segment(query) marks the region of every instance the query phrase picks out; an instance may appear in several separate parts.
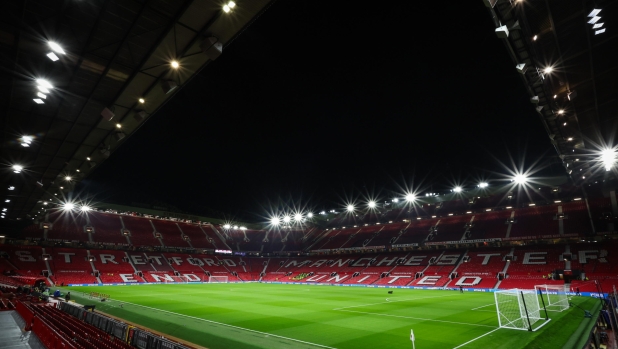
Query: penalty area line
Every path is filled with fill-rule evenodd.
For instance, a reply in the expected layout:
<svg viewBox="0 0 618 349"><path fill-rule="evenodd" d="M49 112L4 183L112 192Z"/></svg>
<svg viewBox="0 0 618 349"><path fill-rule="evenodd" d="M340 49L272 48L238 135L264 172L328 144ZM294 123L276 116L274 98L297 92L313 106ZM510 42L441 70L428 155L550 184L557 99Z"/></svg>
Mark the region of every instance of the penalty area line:
<svg viewBox="0 0 618 349"><path fill-rule="evenodd" d="M448 294L450 295L440 296L427 297L411 298L407 298L399 300L389 300L388 298L386 302L373 303L369 304L364 304L351 306L343 307L332 309L333 310L341 310L345 309L361 307L389 303L398 302L409 301L413 301L425 299L436 298L440 298L453 296L456 294Z"/></svg>
<svg viewBox="0 0 618 349"><path fill-rule="evenodd" d="M365 312L350 310L339 310L339 311L355 313L373 315L391 317L411 319L416 320L429 321L445 323L464 325L482 327L486 327L495 328L495 326L485 325L479 324L475 324L459 322L433 319L421 318L405 316L386 314L379 313Z"/></svg>
<svg viewBox="0 0 618 349"><path fill-rule="evenodd" d="M501 328L497 328L493 330L475 338L458 346L452 349L457 349L462 347L485 336L490 334L496 331Z"/></svg>
<svg viewBox="0 0 618 349"><path fill-rule="evenodd" d="M245 328L215 321L196 317L178 313L173 312L161 309L154 308L138 304L129 302L121 302L124 304L129 304L145 308L163 312L171 314L185 317L203 321L223 326L251 332L284 339L296 342L329 349L338 349L336 348L323 345L300 340L269 333Z"/></svg>
<svg viewBox="0 0 618 349"><path fill-rule="evenodd" d="M472 310L475 310L486 307L491 306L496 304L494 303L490 303L492 304L489 304L482 306L474 308L470 309Z"/></svg>

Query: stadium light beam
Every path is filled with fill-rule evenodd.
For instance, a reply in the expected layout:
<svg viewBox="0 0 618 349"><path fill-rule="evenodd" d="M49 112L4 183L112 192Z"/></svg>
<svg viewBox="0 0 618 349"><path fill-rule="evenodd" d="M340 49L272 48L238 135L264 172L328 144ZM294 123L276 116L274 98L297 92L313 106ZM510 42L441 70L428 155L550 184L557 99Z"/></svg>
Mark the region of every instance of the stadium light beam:
<svg viewBox="0 0 618 349"><path fill-rule="evenodd" d="M307 213L307 217L310 218L314 217L313 216L313 214L314 213L311 212Z"/></svg>
<svg viewBox="0 0 618 349"><path fill-rule="evenodd" d="M462 192L462 188L459 186L456 187L452 190L457 193L458 193Z"/></svg>
<svg viewBox="0 0 618 349"><path fill-rule="evenodd" d="M62 209L65 211L70 211L74 209L75 207L75 205L74 204L70 202L67 202L63 204Z"/></svg>
<svg viewBox="0 0 618 349"><path fill-rule="evenodd" d="M289 216L284 216L283 218L283 222L285 223L289 223L291 221L291 217Z"/></svg>
<svg viewBox="0 0 618 349"><path fill-rule="evenodd" d="M414 202L416 199L416 195L411 193L407 194L406 193L405 200L408 202Z"/></svg>
<svg viewBox="0 0 618 349"><path fill-rule="evenodd" d="M606 171L610 171L616 162L616 150L611 148L602 149L600 158Z"/></svg>
<svg viewBox="0 0 618 349"><path fill-rule="evenodd" d="M376 207L376 202L372 200L368 202L368 207L373 209L374 208Z"/></svg>
<svg viewBox="0 0 618 349"><path fill-rule="evenodd" d="M49 41L48 44L51 49L55 52L61 54L66 54L62 47L58 44L52 41Z"/></svg>
<svg viewBox="0 0 618 349"><path fill-rule="evenodd" d="M87 212L91 210L91 207L87 206L88 205L84 205L82 206L81 207L81 211L83 212Z"/></svg>
<svg viewBox="0 0 618 349"><path fill-rule="evenodd" d="M513 177L513 181L516 183L521 185L526 183L528 178L523 174L517 174Z"/></svg>
<svg viewBox="0 0 618 349"><path fill-rule="evenodd" d="M23 166L19 165L15 164L17 165L13 165L12 168L14 173L19 173L23 170Z"/></svg>
<svg viewBox="0 0 618 349"><path fill-rule="evenodd" d="M279 218L277 217L272 217L270 221L271 225L275 226L279 226L281 222Z"/></svg>
<svg viewBox="0 0 618 349"><path fill-rule="evenodd" d="M294 216L294 220L297 222L301 222L303 218L302 214L298 213L297 212Z"/></svg>
<svg viewBox="0 0 618 349"><path fill-rule="evenodd" d="M354 205L350 204L346 206L348 207L346 208L348 212L354 212L355 208Z"/></svg>
<svg viewBox="0 0 618 349"><path fill-rule="evenodd" d="M229 230L231 227L231 225L229 224L224 224L223 227L225 230Z"/></svg>
<svg viewBox="0 0 618 349"><path fill-rule="evenodd" d="M480 188L486 188L488 187L488 183L486 182L481 182L479 185Z"/></svg>

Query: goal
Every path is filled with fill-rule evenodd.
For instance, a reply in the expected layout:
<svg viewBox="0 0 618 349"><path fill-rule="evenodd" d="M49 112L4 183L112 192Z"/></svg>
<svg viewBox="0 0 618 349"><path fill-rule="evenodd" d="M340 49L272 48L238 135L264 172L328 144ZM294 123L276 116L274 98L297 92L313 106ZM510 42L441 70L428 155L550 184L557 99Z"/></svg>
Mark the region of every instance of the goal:
<svg viewBox="0 0 618 349"><path fill-rule="evenodd" d="M210 276L208 282L211 283L228 283L228 276Z"/></svg>
<svg viewBox="0 0 618 349"><path fill-rule="evenodd" d="M500 328L534 331L543 326L549 319L541 317L541 310L536 292L532 290L528 290L510 289L512 290L497 291L494 293L499 323Z"/></svg>
<svg viewBox="0 0 618 349"><path fill-rule="evenodd" d="M570 305L566 292L564 290L564 286L560 285L535 285L535 289L545 306L548 311L556 311L560 312L568 309Z"/></svg>

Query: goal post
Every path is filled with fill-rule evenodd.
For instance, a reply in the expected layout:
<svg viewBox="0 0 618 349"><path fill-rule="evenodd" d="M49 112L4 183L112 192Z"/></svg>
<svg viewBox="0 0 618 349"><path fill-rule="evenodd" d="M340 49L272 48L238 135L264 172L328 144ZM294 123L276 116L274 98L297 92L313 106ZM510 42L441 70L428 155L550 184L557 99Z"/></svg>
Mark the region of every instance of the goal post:
<svg viewBox="0 0 618 349"><path fill-rule="evenodd" d="M541 317L541 308L539 304L539 300L535 291L531 290L526 290L513 289L509 290L497 291L494 293L498 319L500 328L534 331L543 326L549 319Z"/></svg>
<svg viewBox="0 0 618 349"><path fill-rule="evenodd" d="M211 283L228 283L228 276L209 276L208 282Z"/></svg>
<svg viewBox="0 0 618 349"><path fill-rule="evenodd" d="M567 294L564 290L564 286L560 285L535 285L535 289L537 293L546 307L547 311L556 311L561 312L570 308L568 297Z"/></svg>

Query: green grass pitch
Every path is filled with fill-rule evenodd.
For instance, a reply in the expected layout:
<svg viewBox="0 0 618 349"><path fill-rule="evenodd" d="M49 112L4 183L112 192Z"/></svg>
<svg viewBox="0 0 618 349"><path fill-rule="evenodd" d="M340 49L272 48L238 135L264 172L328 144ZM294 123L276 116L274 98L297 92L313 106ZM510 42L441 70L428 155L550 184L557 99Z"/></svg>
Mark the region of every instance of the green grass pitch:
<svg viewBox="0 0 618 349"><path fill-rule="evenodd" d="M98 310L211 349L240 348L327 348L350 349L377 348L412 348L410 329L414 329L416 349L440 348L558 348L567 347L583 321L592 321L583 317L583 310L574 307L564 312L549 312L550 322L536 332L502 329L498 329L493 293L426 290L247 283L243 284L180 284L125 286L73 287L64 289L71 291L74 299L81 304L95 303L81 294L92 291L111 295L111 301L96 303ZM600 301L590 298L575 297L571 301L585 309L592 309Z"/></svg>

